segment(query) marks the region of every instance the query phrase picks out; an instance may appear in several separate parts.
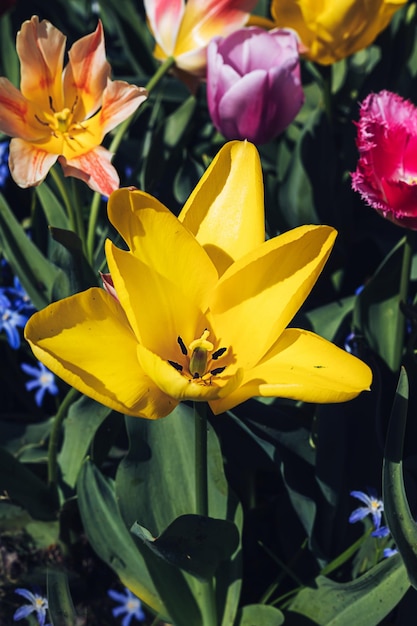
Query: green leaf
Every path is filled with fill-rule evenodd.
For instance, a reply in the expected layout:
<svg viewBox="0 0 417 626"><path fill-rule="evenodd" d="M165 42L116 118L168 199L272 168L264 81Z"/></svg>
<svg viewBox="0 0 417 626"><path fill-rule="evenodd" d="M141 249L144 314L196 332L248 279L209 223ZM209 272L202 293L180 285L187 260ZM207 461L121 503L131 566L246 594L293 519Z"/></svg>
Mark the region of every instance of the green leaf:
<svg viewBox="0 0 417 626"><path fill-rule="evenodd" d="M154 538L149 531L135 522L131 529L132 533L139 537L157 556L180 568L199 579L208 581L215 573L221 561L230 558L237 549L239 542L239 534L235 525L231 522L195 515L184 515L177 518L162 532L158 538Z"/></svg>
<svg viewBox="0 0 417 626"><path fill-rule="evenodd" d="M47 220L48 224L55 227L65 229L69 229L69 220L64 208L50 188L44 181L43 183L35 188L36 193L39 198L41 204Z"/></svg>
<svg viewBox="0 0 417 626"><path fill-rule="evenodd" d="M180 404L168 417L155 421L127 417L126 422L129 439L129 452L120 464L116 477L116 491L122 515L129 529L136 520L151 532L153 536L158 536L178 517L195 512L194 423L194 413L190 407ZM240 531L242 523L241 508L234 495L230 491L224 475L222 454L218 440L211 427L208 432L209 516L215 518L234 522ZM219 616L219 626L230 626L234 623L240 595L241 579L241 558L239 549L232 558L220 564L216 574L217 611ZM195 597L200 597L202 583L184 573ZM165 601L175 603L175 596L167 585L167 591L172 596Z"/></svg>
<svg viewBox="0 0 417 626"><path fill-rule="evenodd" d="M98 284L98 277L89 264L83 252L82 243L78 235L72 231L53 227L50 227L51 234L54 240L63 246L60 250L59 259L57 262L69 278L72 293L76 293ZM56 255L58 257L58 250Z"/></svg>
<svg viewBox="0 0 417 626"><path fill-rule="evenodd" d="M35 245L30 241L23 228L14 216L2 194L0 194L0 249L12 267L13 272L17 275L35 307L41 309L51 302L53 293L56 285L60 284L60 292L65 292L67 281L64 273L47 260Z"/></svg>
<svg viewBox="0 0 417 626"><path fill-rule="evenodd" d="M285 612L285 626L298 626L303 616L312 620L304 623L320 626L376 626L398 603L409 588L409 583L406 570L399 554L383 561L363 575L353 581L346 583L338 583L320 575L315 579L314 584L301 590Z"/></svg>
<svg viewBox="0 0 417 626"><path fill-rule="evenodd" d="M400 309L401 294L400 288L406 249L404 237L395 247L378 268L373 276L366 284L356 300L353 318L354 325L365 337L370 346L386 363L391 370L395 372L399 369L403 346L404 316Z"/></svg>
<svg viewBox="0 0 417 626"><path fill-rule="evenodd" d="M191 95L170 115L166 119L164 124L163 135L164 145L169 147L170 149L174 149L183 144L185 134L189 133L192 126L192 121L196 108L196 98Z"/></svg>
<svg viewBox="0 0 417 626"><path fill-rule="evenodd" d="M335 338L336 334L344 320L350 313L352 311L355 300L355 296L350 296L315 309L304 314L312 325L312 329L321 336L331 341Z"/></svg>
<svg viewBox="0 0 417 626"><path fill-rule="evenodd" d="M235 626L280 626L284 624L285 616L281 611L271 606L265 605L254 604L252 605L248 605L239 610Z"/></svg>
<svg viewBox="0 0 417 626"><path fill-rule="evenodd" d="M97 430L112 411L103 405L85 396L82 396L72 404L69 409L68 414L64 422L64 437L63 444L58 459L61 470L63 481L71 487L75 486L78 474L94 436Z"/></svg>
<svg viewBox="0 0 417 626"><path fill-rule="evenodd" d="M45 483L44 483L22 463L4 449L0 447L0 492L6 491L12 499L16 500L21 506L25 508L32 517L41 520L51 520L56 519L56 512L55 505L50 491Z"/></svg>
<svg viewBox="0 0 417 626"><path fill-rule="evenodd" d="M15 87L18 87L20 74L19 67L19 61L16 50L15 39L13 32L13 25L10 12L0 18L0 48L1 70L1 74L7 77Z"/></svg>
<svg viewBox="0 0 417 626"><path fill-rule="evenodd" d="M391 413L385 446L383 468L383 495L384 509L388 526L404 562L412 586L417 589L417 527L410 510L405 490L402 462L404 438L406 428L409 388L406 370L402 368Z"/></svg>
<svg viewBox="0 0 417 626"><path fill-rule="evenodd" d="M122 583L159 614L163 615L167 614L149 574L145 561L136 546L133 538L122 519L117 503L112 482L103 476L96 466L87 460L83 465L79 474L77 484L77 490L80 513L84 528L92 547L101 559L116 572Z"/></svg>
<svg viewBox="0 0 417 626"><path fill-rule="evenodd" d="M77 617L71 596L66 573L57 571L47 570L47 589L48 607L51 620L54 626L77 626Z"/></svg>

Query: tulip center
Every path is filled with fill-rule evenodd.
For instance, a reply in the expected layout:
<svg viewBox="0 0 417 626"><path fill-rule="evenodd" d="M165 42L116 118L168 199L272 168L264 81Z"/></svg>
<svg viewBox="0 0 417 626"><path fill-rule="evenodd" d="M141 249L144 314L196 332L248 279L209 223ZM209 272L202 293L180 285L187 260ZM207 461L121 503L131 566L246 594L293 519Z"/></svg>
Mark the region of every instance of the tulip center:
<svg viewBox="0 0 417 626"><path fill-rule="evenodd" d="M66 141L71 140L75 140L74 134L78 131L85 131L85 128L80 123L74 122L74 111L77 104L78 96L75 100L71 108L65 107L61 110L57 111L54 106L52 98L49 96L49 101L50 111L44 112L42 119L35 115L38 122L44 126L48 127L52 136L56 138L62 138Z"/></svg>
<svg viewBox="0 0 417 626"><path fill-rule="evenodd" d="M179 335L177 341L183 358L180 363L169 360L170 365L189 379L205 385L210 384L213 376L218 376L225 370L226 366L215 367L217 360L227 352L227 347L222 347L214 351L214 344L208 340L209 334L209 330L205 329L201 336L190 343L188 349Z"/></svg>

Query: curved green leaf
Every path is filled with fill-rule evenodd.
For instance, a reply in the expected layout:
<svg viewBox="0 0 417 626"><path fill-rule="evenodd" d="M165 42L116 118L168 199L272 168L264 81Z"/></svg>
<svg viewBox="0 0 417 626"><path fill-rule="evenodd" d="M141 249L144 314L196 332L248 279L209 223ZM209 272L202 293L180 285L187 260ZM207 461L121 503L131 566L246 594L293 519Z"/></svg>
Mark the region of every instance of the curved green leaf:
<svg viewBox="0 0 417 626"><path fill-rule="evenodd" d="M132 527L131 531L145 543L156 555L201 580L209 581L216 571L221 562L231 557L238 547L239 541L239 533L236 527L232 522L195 515L182 515L174 520L161 534L158 538L154 538L147 530L136 522Z"/></svg>
<svg viewBox="0 0 417 626"><path fill-rule="evenodd" d="M284 624L285 618L284 614L279 610L271 606L253 604L255 605L248 605L239 610L235 626L280 626Z"/></svg>
<svg viewBox="0 0 417 626"><path fill-rule="evenodd" d="M388 526L406 566L409 578L413 587L417 589L417 525L414 520L409 507L405 490L402 463L403 447L407 416L409 386L406 371L402 368L391 413L385 448L383 467L383 495L384 509Z"/></svg>
<svg viewBox="0 0 417 626"><path fill-rule="evenodd" d="M17 275L35 307L41 309L51 302L53 293L56 292L63 297L67 295L67 282L65 274L44 257L37 247L30 241L23 228L14 216L2 194L0 194L0 249L12 267L13 272Z"/></svg>
<svg viewBox="0 0 417 626"><path fill-rule="evenodd" d="M53 626L77 626L77 618L69 587L67 574L62 572L47 570L47 588L48 606L51 619Z"/></svg>
<svg viewBox="0 0 417 626"><path fill-rule="evenodd" d="M366 573L353 581L346 583L338 583L320 575L316 578L313 585L301 590L284 613L286 626L297 626L301 623L322 626L377 626L381 621L398 603L409 588L409 583L406 570L399 554L381 562ZM301 621L301 615L312 621Z"/></svg>
<svg viewBox="0 0 417 626"><path fill-rule="evenodd" d="M111 567L117 574L122 582L147 604L158 613L166 615L166 611L150 577L145 561L136 547L133 537L129 532L120 515L111 481L103 476L96 466L87 460L83 465L79 474L77 484L77 490L80 513L86 533L93 548L101 559Z"/></svg>
<svg viewBox="0 0 417 626"><path fill-rule="evenodd" d="M181 403L168 417L155 421L126 417L130 445L128 454L120 464L116 477L116 490L121 512L129 529L137 521L151 532L153 536L158 536L178 517L195 512L194 411L189 407ZM230 492L224 473L222 452L214 429L208 428L208 447L209 513L210 517L235 523L240 532L242 525L241 508L234 494ZM234 623L240 595L241 581L241 555L238 549L232 558L220 563L216 575L216 597L219 626L230 626ZM196 598L200 596L202 583L184 574Z"/></svg>

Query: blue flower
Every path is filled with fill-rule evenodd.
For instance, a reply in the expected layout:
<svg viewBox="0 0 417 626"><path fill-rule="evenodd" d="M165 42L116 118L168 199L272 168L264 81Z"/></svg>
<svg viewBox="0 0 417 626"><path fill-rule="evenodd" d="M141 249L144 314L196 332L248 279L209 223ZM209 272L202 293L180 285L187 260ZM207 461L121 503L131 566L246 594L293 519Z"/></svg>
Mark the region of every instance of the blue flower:
<svg viewBox="0 0 417 626"><path fill-rule="evenodd" d="M0 292L0 331L4 330L9 345L14 349L19 349L21 340L18 328L22 328L25 326L29 316L18 311L20 310L15 310L11 301L5 294L5 289L3 288Z"/></svg>
<svg viewBox="0 0 417 626"><path fill-rule="evenodd" d="M39 626L45 626L46 612L48 608L48 600L44 597L38 594L22 588L17 588L14 592L22 596L31 603L24 605L16 610L13 617L14 622L28 617L31 613L35 612L38 620Z"/></svg>
<svg viewBox="0 0 417 626"><path fill-rule="evenodd" d="M384 558L388 558L398 553L398 550L395 548L386 548L383 550L383 554Z"/></svg>
<svg viewBox="0 0 417 626"><path fill-rule="evenodd" d="M4 187L6 181L10 174L8 163L9 147L9 141L2 141L0 144L0 188Z"/></svg>
<svg viewBox="0 0 417 626"><path fill-rule="evenodd" d="M13 278L13 287L8 287L4 288L4 291L9 298L13 304L13 308L18 311L23 312L30 314L34 313L36 310L31 301L27 293L21 284L19 279L16 275Z"/></svg>
<svg viewBox="0 0 417 626"><path fill-rule="evenodd" d="M112 610L113 616L117 617L125 614L121 623L121 626L129 626L132 619L135 618L139 621L145 621L145 615L142 609L141 602L129 589L125 588L125 593L121 593L113 590L108 590L108 595L121 605Z"/></svg>
<svg viewBox="0 0 417 626"><path fill-rule="evenodd" d="M52 395L57 395L58 391L58 388L55 382L55 377L53 373L45 367L42 363L38 361L38 367L23 363L21 365L21 369L27 374L33 377L33 379L25 383L25 386L28 391L37 390L35 394L35 401L37 406L41 407L46 391Z"/></svg>
<svg viewBox="0 0 417 626"><path fill-rule="evenodd" d="M381 526L382 513L384 509L382 500L378 499L375 490L369 489L369 495L361 491L351 491L350 495L362 501L366 506L355 509L351 514L349 518L349 523L354 523L365 518L369 515L371 516L375 527L375 531L379 531Z"/></svg>

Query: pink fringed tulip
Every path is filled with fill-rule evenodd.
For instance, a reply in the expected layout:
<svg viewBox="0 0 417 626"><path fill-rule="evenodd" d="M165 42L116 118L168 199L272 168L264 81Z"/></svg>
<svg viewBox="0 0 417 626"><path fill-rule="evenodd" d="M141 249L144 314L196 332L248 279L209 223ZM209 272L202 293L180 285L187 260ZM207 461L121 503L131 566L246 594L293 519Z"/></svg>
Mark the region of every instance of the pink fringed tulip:
<svg viewBox="0 0 417 626"><path fill-rule="evenodd" d="M154 36L156 43L154 54L156 58L162 61L171 56L175 58L175 64L178 69L201 78L205 76L206 62L206 48L213 36L227 35L244 25L250 17L249 12L257 5L257 0L187 0L143 0L150 28Z"/></svg>
<svg viewBox="0 0 417 626"><path fill-rule="evenodd" d="M257 27L249 27L237 31L225 38L214 38L208 46L207 63L207 96L209 112L216 128L228 139L247 139L257 144L265 143L278 135L293 121L304 101L304 96L301 84L298 48L298 39L293 31L282 29L275 29L269 32Z"/></svg>
<svg viewBox="0 0 417 626"><path fill-rule="evenodd" d="M357 144L360 155L356 170L352 176L352 188L359 192L364 200L386 218L401 226L417 230L417 108L410 102L391 92L382 91L375 94L370 94L361 104L358 126Z"/></svg>
<svg viewBox="0 0 417 626"><path fill-rule="evenodd" d="M111 164L111 153L100 145L105 135L132 114L147 97L146 90L122 81L113 81L109 79L111 69L105 55L103 28L100 21L95 32L76 41L69 52L69 62L63 71L63 65L66 37L49 22L35 16L24 22L17 36L17 50L21 66L20 92L5 77L0 77L0 131L11 136L9 165L12 177L18 185L24 188L40 184L58 159L66 175L82 179L95 191L108 195L119 187L119 178L115 169Z"/></svg>

